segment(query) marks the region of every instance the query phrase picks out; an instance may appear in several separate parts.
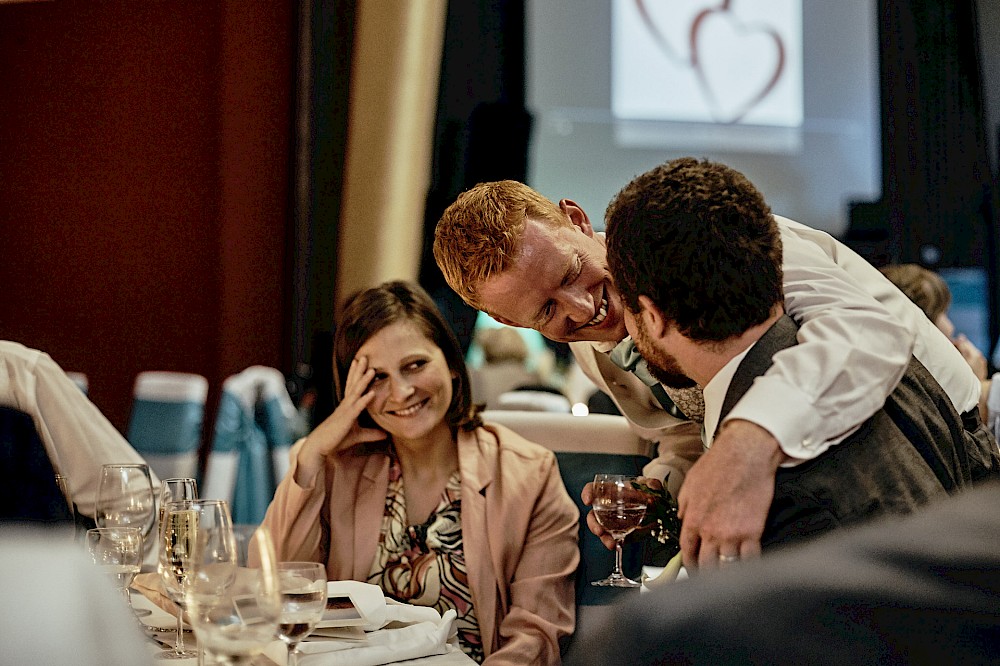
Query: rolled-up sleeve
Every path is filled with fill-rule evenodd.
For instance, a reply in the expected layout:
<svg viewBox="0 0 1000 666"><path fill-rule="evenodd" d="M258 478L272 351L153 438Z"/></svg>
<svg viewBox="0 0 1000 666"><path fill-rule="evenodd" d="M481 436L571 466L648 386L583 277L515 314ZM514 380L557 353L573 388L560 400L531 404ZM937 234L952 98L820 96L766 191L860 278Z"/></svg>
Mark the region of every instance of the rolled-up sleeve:
<svg viewBox="0 0 1000 666"><path fill-rule="evenodd" d="M914 347L915 335L907 323L890 312L871 293L865 273L856 276L844 269L821 247L782 226L785 310L800 326L797 345L774 355L774 364L763 377L759 377L725 419L745 419L764 427L775 437L786 454L797 460L812 459L842 440L879 409L907 369Z"/></svg>

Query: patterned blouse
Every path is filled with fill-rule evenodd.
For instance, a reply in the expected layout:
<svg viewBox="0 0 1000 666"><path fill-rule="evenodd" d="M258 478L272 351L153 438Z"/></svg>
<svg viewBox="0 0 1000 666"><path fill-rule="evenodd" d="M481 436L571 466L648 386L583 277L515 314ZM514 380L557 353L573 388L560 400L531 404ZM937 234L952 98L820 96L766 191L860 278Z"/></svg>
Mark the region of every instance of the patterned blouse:
<svg viewBox="0 0 1000 666"><path fill-rule="evenodd" d="M461 530L460 507L461 482L459 470L455 470L449 479L436 509L424 524L408 525L406 521L405 494L401 468L397 459L393 456L390 463L389 480L378 548L367 582L381 587L385 594L399 601L416 605L432 607L442 614L449 609L456 609L458 637L462 650L478 663L484 660L483 645L468 582Z"/></svg>

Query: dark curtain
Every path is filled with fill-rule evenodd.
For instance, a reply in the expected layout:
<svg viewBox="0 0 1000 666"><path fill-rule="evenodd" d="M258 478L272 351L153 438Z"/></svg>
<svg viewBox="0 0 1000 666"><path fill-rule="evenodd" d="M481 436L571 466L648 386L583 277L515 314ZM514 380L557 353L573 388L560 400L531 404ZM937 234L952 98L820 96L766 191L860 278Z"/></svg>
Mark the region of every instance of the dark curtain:
<svg viewBox="0 0 1000 666"><path fill-rule="evenodd" d="M988 147L977 12L974 0L879 0L883 161L883 200L872 207L861 207L859 217L882 216L888 227L885 258L894 262L916 262L932 269L947 267L982 267L987 269L991 341L997 340L997 316L1000 312L997 279L996 180L991 171Z"/></svg>
<svg viewBox="0 0 1000 666"><path fill-rule="evenodd" d="M292 236L290 240L293 289L291 306L293 375L289 380L289 390L297 401L307 394L314 402L311 412L311 425L318 423L333 411L334 401L332 382L332 333L334 325L338 233L343 184L343 169L346 153L349 105L349 90L357 0L304 0L298 4L299 49L296 65L296 109Z"/></svg>
<svg viewBox="0 0 1000 666"><path fill-rule="evenodd" d="M470 345L477 312L469 307L448 287L435 262L431 251L435 224L447 206L463 191L479 182L504 179L526 181L528 143L532 119L525 107L524 0L472 0L448 4L433 152L432 182L427 199L419 283L434 297L466 352Z"/></svg>

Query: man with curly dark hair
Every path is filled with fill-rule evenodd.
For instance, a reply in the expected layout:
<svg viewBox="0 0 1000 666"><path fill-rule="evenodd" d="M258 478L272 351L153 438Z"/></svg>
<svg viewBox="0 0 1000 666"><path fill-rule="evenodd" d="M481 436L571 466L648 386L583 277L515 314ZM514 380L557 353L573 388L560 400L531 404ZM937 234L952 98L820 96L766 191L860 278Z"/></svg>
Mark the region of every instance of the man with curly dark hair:
<svg viewBox="0 0 1000 666"><path fill-rule="evenodd" d="M676 497L682 490L694 497L715 499L711 507L704 507L700 526L691 518L686 526L700 536L685 557L708 567L719 565L711 548L701 557L697 547L703 540L725 546L725 552L751 552L768 500L747 501L746 495L733 489L755 486L755 469L739 455L750 447L774 446L796 459L809 460L835 446L882 405L907 368L912 353L929 368L959 412L977 408L980 385L956 349L903 294L866 261L826 233L775 215L781 238L785 311L800 325L798 337L801 344L776 355L772 366L731 410L717 441L717 449L732 451L725 468L714 466L715 474L695 473L701 456L702 396L699 386L679 389L662 384L648 373L625 330L622 300L608 270L604 234L594 228L586 212L570 198L553 201L516 180L481 183L460 195L445 211L435 230L434 256L449 285L469 304L510 325L533 328L552 340L568 342L579 368L611 398L639 436L657 443L658 457L644 468L644 475L664 480ZM614 542L590 515L587 522L611 549ZM724 445L745 442L747 449ZM582 498L589 504L587 487Z"/></svg>
<svg viewBox="0 0 1000 666"><path fill-rule="evenodd" d="M746 520L758 528L739 544L713 540L710 520L714 503L729 498L680 491L679 512L685 522L680 539L685 551L726 562L757 553L757 539L765 547L810 537L832 528L887 513L907 513L930 500L942 498L1000 470L995 443L980 448L966 442L964 422L940 386L915 357L884 405L837 445L805 463L788 455L777 445L755 440L712 444L728 412L778 355L797 345L798 324L785 313L782 283L782 243L778 225L762 195L742 174L722 164L685 158L663 164L637 177L614 198L607 210L607 258L624 306L625 325L654 376L666 386L683 387L693 382L702 388L705 402L704 439L708 450L689 472L688 482L702 475L729 474L733 457L755 470L729 492L741 497ZM780 414L789 406L775 403L771 409Z"/></svg>

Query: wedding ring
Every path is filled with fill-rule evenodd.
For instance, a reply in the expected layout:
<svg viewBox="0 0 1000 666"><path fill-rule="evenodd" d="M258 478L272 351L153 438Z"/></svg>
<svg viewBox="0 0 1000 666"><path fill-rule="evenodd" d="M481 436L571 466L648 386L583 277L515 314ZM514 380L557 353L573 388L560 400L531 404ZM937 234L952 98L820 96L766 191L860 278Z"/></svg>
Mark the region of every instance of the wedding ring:
<svg viewBox="0 0 1000 666"><path fill-rule="evenodd" d="M739 561L739 556L733 555L725 555L719 554L719 561L722 563L733 563Z"/></svg>

